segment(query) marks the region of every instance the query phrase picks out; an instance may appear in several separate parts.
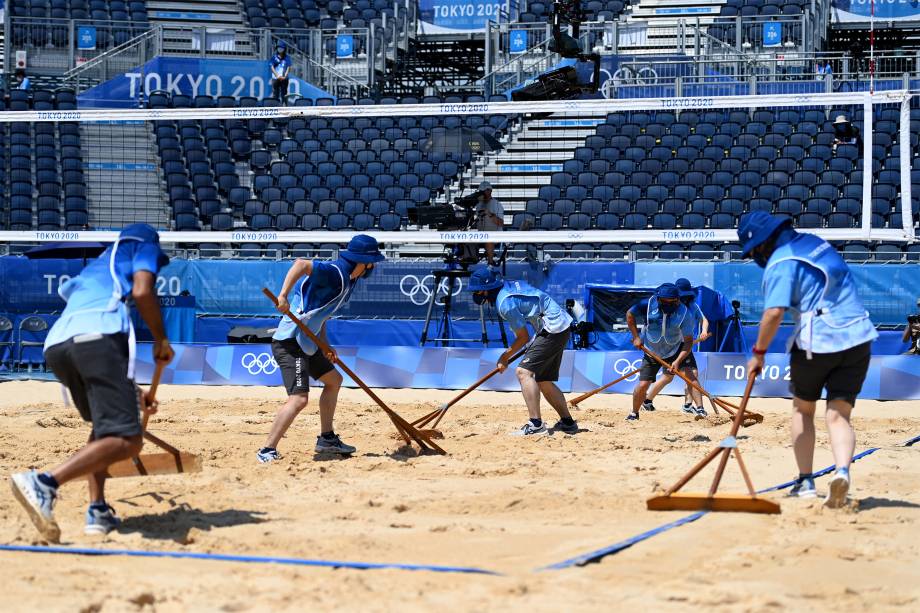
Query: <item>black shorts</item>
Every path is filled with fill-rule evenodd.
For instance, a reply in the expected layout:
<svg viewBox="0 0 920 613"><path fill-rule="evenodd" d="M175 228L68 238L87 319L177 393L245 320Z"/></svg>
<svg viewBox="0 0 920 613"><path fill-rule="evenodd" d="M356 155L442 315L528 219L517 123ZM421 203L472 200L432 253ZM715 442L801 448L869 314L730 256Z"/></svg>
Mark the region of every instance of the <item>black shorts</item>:
<svg viewBox="0 0 920 613"><path fill-rule="evenodd" d="M50 347L44 353L47 364L62 384L68 388L75 405L84 420L93 424L93 439L109 436L131 437L142 434L140 417L141 405L139 389L127 375L128 365L128 336L122 333L111 335L90 334L78 336Z"/></svg>
<svg viewBox="0 0 920 613"><path fill-rule="evenodd" d="M307 394L309 390L309 376L317 380L335 368L319 348L311 357L306 354L295 339L272 340L272 353L281 371L283 383L289 395Z"/></svg>
<svg viewBox="0 0 920 613"><path fill-rule="evenodd" d="M658 374L662 367L658 362L646 354L641 365L639 380L654 382ZM693 352L681 363L681 370L691 369L696 369L697 365ZM678 351L668 358L662 358L669 364L676 360L682 349L678 349Z"/></svg>
<svg viewBox="0 0 920 613"><path fill-rule="evenodd" d="M822 354L813 353L811 361L807 359L807 353L795 346L790 357L790 391L795 397L812 402L820 400L824 389L827 390L827 400L843 400L854 406L867 373L871 357L871 341L839 352Z"/></svg>
<svg viewBox="0 0 920 613"><path fill-rule="evenodd" d="M561 363L564 351L568 345L570 338L570 330L554 334L545 332L539 333L525 353L520 363L520 367L532 372L537 382L554 382L558 380Z"/></svg>

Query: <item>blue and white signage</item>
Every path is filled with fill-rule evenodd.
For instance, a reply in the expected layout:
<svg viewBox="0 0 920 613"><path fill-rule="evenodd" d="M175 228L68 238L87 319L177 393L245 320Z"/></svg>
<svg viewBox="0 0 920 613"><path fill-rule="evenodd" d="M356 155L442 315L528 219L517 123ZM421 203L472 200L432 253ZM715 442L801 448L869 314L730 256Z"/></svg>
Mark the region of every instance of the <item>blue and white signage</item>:
<svg viewBox="0 0 920 613"><path fill-rule="evenodd" d="M419 32L423 34L466 33L484 31L487 22L507 21L509 13L509 0L494 1L484 0L419 0Z"/></svg>
<svg viewBox="0 0 920 613"><path fill-rule="evenodd" d="M781 22L765 22L763 25L763 47L774 47L782 45L782 26Z"/></svg>
<svg viewBox="0 0 920 613"><path fill-rule="evenodd" d="M256 60L229 60L194 58L157 57L140 67L122 74L79 95L78 100L81 108L104 107L136 107L138 98L147 96L153 91L163 91L171 94L242 97L249 96L261 99L272 95L269 62ZM289 93L311 98L333 97L328 93L292 75L290 79Z"/></svg>
<svg viewBox="0 0 920 613"><path fill-rule="evenodd" d="M77 30L77 48L83 50L92 50L96 49L97 37L97 32L95 27L91 26L79 26Z"/></svg>
<svg viewBox="0 0 920 613"><path fill-rule="evenodd" d="M336 36L336 57L343 59L352 57L354 53L354 37L351 35L345 34L341 34Z"/></svg>
<svg viewBox="0 0 920 613"><path fill-rule="evenodd" d="M524 53L527 49L527 30L512 30L509 34L509 51L513 54Z"/></svg>
<svg viewBox="0 0 920 613"><path fill-rule="evenodd" d="M920 20L920 3L916 0L874 0L874 19L882 21L915 21ZM834 22L869 22L872 11L872 0L832 0L832 6L834 14L833 18Z"/></svg>

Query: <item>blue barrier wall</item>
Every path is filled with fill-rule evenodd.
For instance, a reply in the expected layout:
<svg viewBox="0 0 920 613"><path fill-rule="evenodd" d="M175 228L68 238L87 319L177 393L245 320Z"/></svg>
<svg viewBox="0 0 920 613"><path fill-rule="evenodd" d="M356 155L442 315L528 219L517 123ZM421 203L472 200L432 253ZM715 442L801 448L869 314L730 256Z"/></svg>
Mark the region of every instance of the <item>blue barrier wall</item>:
<svg viewBox="0 0 920 613"><path fill-rule="evenodd" d="M509 278L524 279L547 292L560 303L567 298L583 298L587 283L653 286L685 276L695 284L711 287L742 303L741 311L744 319L757 320L762 307L761 269L752 263L704 262L665 263L661 262L597 262L593 263L559 262L550 265L546 273L541 266L510 262L506 271ZM275 315L274 309L261 293L263 285L278 289L290 264L286 261L251 261L181 260L175 259L162 271L156 287L161 295L174 297L186 291L196 298L198 315ZM424 318L428 296L433 289L432 269L442 267L438 262L401 261L382 262L373 277L359 285L341 314L353 318L379 317L414 319ZM32 260L19 256L0 257L0 313L52 312L61 310L64 304L57 294L58 284L81 271L81 260ZM915 264L854 264L850 266L859 287L862 298L875 324L903 325L907 314L914 312L916 299L920 292L920 267ZM455 291L454 315L469 318L479 317L468 293L466 280Z"/></svg>
<svg viewBox="0 0 920 613"><path fill-rule="evenodd" d="M463 389L491 370L501 353L500 349L474 349L362 346L358 347L337 347L338 356L371 387ZM254 385L280 386L281 377L268 345L176 345L176 358L163 374L162 382L169 384ZM566 351L561 367L559 385L564 392L583 392L597 387L639 366L642 356L637 352ZM920 356L874 356L860 398L898 400L920 398ZM702 384L713 394L741 396L745 385L747 356L739 354L717 354L697 353ZM788 397L788 363L786 354L768 354L765 369L754 389L754 396ZM139 347L137 372L140 382L148 382L153 370L152 345L143 344ZM487 390L512 391L520 389L512 368L481 386ZM609 388L612 393L631 393L637 376ZM667 393L682 393L683 383L677 380L667 388ZM355 383L346 376L344 385L355 388Z"/></svg>

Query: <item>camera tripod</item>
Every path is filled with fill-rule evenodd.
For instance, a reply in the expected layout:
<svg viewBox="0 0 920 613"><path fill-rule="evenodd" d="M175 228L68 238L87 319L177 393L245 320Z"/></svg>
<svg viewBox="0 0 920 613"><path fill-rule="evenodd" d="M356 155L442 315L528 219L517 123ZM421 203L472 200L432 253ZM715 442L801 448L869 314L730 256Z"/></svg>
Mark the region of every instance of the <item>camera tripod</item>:
<svg viewBox="0 0 920 613"><path fill-rule="evenodd" d="M734 299L731 303L733 310L733 315L730 317L728 325L724 332L718 351L723 353L726 343L730 336L731 330L736 329L740 339L741 349L743 353L748 354L748 345L744 333L744 329L741 318L740 310L741 302Z"/></svg>
<svg viewBox="0 0 920 613"><path fill-rule="evenodd" d="M455 281L472 276L468 269L451 269L433 270L434 284L428 304L425 322L419 344L424 347L429 341L439 343L444 347L448 347L452 343L481 343L485 348L489 342L486 324L485 304L479 304L479 317L481 328L481 335L479 339L469 338L454 338L453 331L453 324L451 316ZM428 338L434 308L436 303L442 305L442 310L439 318L436 337ZM504 347L508 346L507 336L503 321L498 318L501 341ZM443 283L446 287L443 297L440 301L439 294Z"/></svg>

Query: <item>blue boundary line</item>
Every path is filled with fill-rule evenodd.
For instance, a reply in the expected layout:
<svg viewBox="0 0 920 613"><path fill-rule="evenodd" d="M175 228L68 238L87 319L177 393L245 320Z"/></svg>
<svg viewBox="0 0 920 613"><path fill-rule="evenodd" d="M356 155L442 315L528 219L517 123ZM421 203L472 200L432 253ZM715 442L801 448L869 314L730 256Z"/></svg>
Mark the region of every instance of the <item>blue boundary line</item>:
<svg viewBox="0 0 920 613"><path fill-rule="evenodd" d="M369 570L390 569L447 573L458 573L492 575L499 576L498 572L472 567L459 567L435 565L392 563L374 563L293 558L284 557L233 555L170 551L154 551L115 549L13 545L0 545L0 551L102 556L122 556L152 558L172 558L247 563L278 564L300 566Z"/></svg>
<svg viewBox="0 0 920 613"><path fill-rule="evenodd" d="M625 539L607 547L571 558L558 563L538 568L537 571L554 570L559 570L576 566L581 566L598 562L607 556L616 554L636 544L649 539L659 534L684 525L694 522L711 511L699 511L675 521L657 527L637 535ZM757 494L785 489L793 485L795 481L790 481L758 491ZM852 457L852 461L855 462L876 452L881 448L870 448ZM813 473L813 477L820 477L830 473L836 468L832 465ZM909 447L920 441L920 434L901 444L900 447Z"/></svg>

